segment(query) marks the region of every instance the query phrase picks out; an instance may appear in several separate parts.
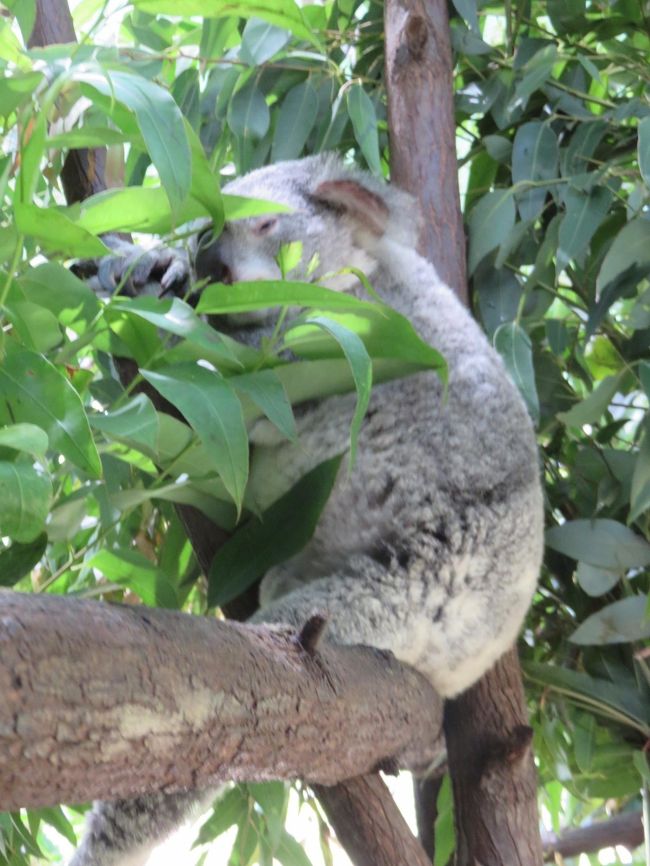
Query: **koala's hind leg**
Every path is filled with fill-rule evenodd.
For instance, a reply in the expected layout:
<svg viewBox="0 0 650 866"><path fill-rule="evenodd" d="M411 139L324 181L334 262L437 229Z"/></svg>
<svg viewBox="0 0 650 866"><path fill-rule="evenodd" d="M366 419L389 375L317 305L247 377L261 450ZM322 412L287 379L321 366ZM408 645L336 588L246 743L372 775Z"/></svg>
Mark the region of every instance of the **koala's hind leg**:
<svg viewBox="0 0 650 866"><path fill-rule="evenodd" d="M71 860L69 866L144 866L155 847L193 815L206 808L218 792L218 788L201 791L183 791L170 794L157 793L145 795L131 799L108 802L96 802L88 818L82 843Z"/></svg>
<svg viewBox="0 0 650 866"><path fill-rule="evenodd" d="M262 594L269 602L254 615L251 621L287 624L300 630L313 614L320 614L328 620L323 639L343 644L363 644L391 652L402 661L413 664L418 655L417 638L412 630L413 612L422 610L419 582L410 580L407 571L394 562L388 566L368 555L358 554L348 558L344 568L326 576L301 582L292 560L269 573L266 580L269 586L262 586ZM294 561L300 563L300 554Z"/></svg>

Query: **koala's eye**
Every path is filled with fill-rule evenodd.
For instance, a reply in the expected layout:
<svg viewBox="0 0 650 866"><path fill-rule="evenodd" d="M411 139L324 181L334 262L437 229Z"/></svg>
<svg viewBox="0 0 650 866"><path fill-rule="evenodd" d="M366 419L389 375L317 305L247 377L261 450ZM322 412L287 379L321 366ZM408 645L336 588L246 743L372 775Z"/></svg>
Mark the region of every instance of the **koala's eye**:
<svg viewBox="0 0 650 866"><path fill-rule="evenodd" d="M275 228L278 223L277 217L261 217L253 226L254 233L261 236L268 234Z"/></svg>

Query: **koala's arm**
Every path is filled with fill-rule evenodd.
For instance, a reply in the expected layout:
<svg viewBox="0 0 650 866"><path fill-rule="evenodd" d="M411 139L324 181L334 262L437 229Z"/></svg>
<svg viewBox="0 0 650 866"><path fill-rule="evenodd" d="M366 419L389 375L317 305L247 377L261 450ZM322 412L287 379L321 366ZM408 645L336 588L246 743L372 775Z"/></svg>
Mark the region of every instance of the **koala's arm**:
<svg viewBox="0 0 650 866"><path fill-rule="evenodd" d="M171 794L150 794L131 799L95 803L87 820L83 841L68 866L144 866L155 847L187 820L208 806L217 794L218 788L202 791L183 791Z"/></svg>
<svg viewBox="0 0 650 866"><path fill-rule="evenodd" d="M118 289L124 294L131 296L172 294L181 296L188 287L191 272L189 256L183 248L160 246L146 250L115 235L108 234L103 237L104 244L111 249L112 253L99 259L81 260L71 267L74 273L84 279L93 290L99 294L112 294Z"/></svg>

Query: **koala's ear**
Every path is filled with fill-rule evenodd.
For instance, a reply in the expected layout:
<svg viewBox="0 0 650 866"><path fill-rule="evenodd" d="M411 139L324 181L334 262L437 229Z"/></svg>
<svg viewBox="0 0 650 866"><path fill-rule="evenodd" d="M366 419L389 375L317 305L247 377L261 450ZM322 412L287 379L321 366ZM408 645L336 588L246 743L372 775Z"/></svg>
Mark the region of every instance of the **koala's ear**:
<svg viewBox="0 0 650 866"><path fill-rule="evenodd" d="M351 217L362 227L379 238L384 234L388 223L389 215L389 209L382 197L355 180L339 180L323 181L316 188L312 194L315 199L341 209Z"/></svg>

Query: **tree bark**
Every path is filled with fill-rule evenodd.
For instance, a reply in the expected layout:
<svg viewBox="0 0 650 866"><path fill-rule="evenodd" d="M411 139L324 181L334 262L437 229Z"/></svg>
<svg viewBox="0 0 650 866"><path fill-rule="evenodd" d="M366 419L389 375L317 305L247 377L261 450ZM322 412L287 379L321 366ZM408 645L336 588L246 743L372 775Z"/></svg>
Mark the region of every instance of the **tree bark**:
<svg viewBox="0 0 650 866"><path fill-rule="evenodd" d="M460 866L482 864L493 866L538 866L542 859L536 800L536 777L531 746L532 730L527 724L527 716L517 652L513 649L503 657L481 680L455 700L447 702L445 709L445 732L450 772L453 786L457 843L456 863Z"/></svg>
<svg viewBox="0 0 650 866"><path fill-rule="evenodd" d="M388 120L390 143L391 179L416 197L422 219L418 250L433 263L441 278L467 303L467 290L465 260L465 239L460 211L455 139L456 130L453 103L453 70L446 0L385 0L385 73L388 101Z"/></svg>
<svg viewBox="0 0 650 866"><path fill-rule="evenodd" d="M224 780L304 779L310 783L328 784L371 771L389 757L409 763L430 759L436 748L430 732L440 727L435 693L422 676L383 653L363 647L337 647L322 643L315 651L292 630L232 623L167 611L52 596L36 596L2 590L0 600L0 809L135 796L146 791L206 787Z"/></svg>
<svg viewBox="0 0 650 866"><path fill-rule="evenodd" d="M465 263L465 240L460 209L455 146L455 124L453 104L453 70L446 0L385 0L386 75L392 180L416 196L424 222L419 241L419 251L433 262L442 279L468 304ZM458 847L456 857L457 866L539 864L542 858L538 827L535 770L527 736L527 717L518 658L513 649L475 687L447 705L445 731L453 786ZM416 785L419 838L432 855L436 799L429 785Z"/></svg>
<svg viewBox="0 0 650 866"><path fill-rule="evenodd" d="M383 780L376 775L351 779L333 788L317 785L314 789L339 840L356 866L431 866L431 861L406 824Z"/></svg>
<svg viewBox="0 0 650 866"><path fill-rule="evenodd" d="M557 862L557 855L562 858L575 857L582 853L590 853L599 851L603 848L621 845L631 851L643 844L644 834L641 811L616 814L607 820L564 832L559 837L554 835L550 838L543 840L544 862Z"/></svg>

